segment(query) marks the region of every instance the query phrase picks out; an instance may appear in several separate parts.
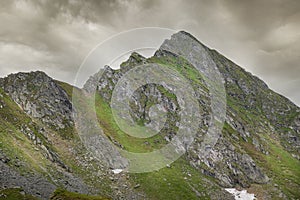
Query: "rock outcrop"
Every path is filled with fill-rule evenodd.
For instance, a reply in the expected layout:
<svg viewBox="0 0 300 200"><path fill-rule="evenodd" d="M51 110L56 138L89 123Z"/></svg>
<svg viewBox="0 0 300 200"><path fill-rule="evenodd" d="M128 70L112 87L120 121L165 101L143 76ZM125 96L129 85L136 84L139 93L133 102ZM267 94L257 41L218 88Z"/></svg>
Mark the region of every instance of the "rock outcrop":
<svg viewBox="0 0 300 200"><path fill-rule="evenodd" d="M60 129L64 129L73 126L72 111L72 105L65 91L51 78L44 73L45 72L37 71L36 72L24 73L11 74L4 78L0 78L0 85L3 89L28 115L32 117L40 120L49 126L55 128L56 130Z"/></svg>

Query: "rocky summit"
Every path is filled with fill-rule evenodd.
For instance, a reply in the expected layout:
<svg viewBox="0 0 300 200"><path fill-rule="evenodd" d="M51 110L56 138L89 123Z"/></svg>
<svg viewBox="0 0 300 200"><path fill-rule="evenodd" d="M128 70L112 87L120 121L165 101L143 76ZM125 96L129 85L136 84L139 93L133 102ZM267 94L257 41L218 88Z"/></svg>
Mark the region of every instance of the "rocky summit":
<svg viewBox="0 0 300 200"><path fill-rule="evenodd" d="M69 127L73 125L72 114L72 105L68 97L66 92L51 78L44 73L40 71L29 73L20 73L8 75L6 78L0 80L0 84L4 91L6 93L11 97L13 101L17 103L26 114L34 118L41 119L42 122L57 129L63 129Z"/></svg>
<svg viewBox="0 0 300 200"><path fill-rule="evenodd" d="M152 57L146 58L134 52L117 70L106 66L88 79L82 89L70 85L53 79L41 71L12 74L0 79L0 198L9 198L13 195L28 199L235 199L228 188L233 188L246 190L258 199L300 199L300 108L283 96L273 91L261 80L212 49L207 47L187 32L181 31L165 41ZM137 88L130 98L128 115L137 126L158 130L158 134L145 138L137 138L127 134L114 119L112 104L112 97L121 98L124 91L115 92L118 85L126 75L136 69L151 64L165 67L178 73L174 78L184 78L194 91L191 95L199 108L189 108L193 110L199 110L195 136L191 142L188 131L178 146L186 152L173 162L160 169L145 173L130 173L126 169L130 163L124 155L114 153L109 144L113 144L119 150L141 153L151 152L161 148L175 140L181 127L181 115L186 108L180 97L176 96L175 90L168 84L150 82ZM74 109L74 103L79 103L94 97L93 105L101 132L97 136L101 142L96 149L97 155L83 143L75 118L79 112ZM203 154L203 144L208 134L219 130L210 128L218 117L210 114L222 106L214 108L211 87L218 85L211 79L206 78L215 70L219 71L224 89L225 113L220 131L214 144L205 148L207 153ZM154 119L162 110L165 114L166 119L160 130ZM123 163L118 170L110 164L120 159ZM76 102L72 101L72 96L76 93L81 97ZM162 74L167 77L172 74ZM215 90L220 90L220 84Z"/></svg>

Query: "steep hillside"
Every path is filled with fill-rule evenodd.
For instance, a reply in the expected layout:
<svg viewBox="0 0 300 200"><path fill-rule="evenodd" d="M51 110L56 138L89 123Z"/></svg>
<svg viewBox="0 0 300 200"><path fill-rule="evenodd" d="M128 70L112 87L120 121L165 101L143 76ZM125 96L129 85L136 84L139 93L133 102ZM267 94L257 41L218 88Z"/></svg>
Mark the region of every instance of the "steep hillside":
<svg viewBox="0 0 300 200"><path fill-rule="evenodd" d="M262 199L286 198L296 198L300 195L297 189L299 185L299 108L287 99L269 89L265 83L241 68L215 51L206 47L189 34L185 32L179 32L166 41L153 57L147 59L136 53L132 54L128 61L121 64L120 70L114 70L108 67L89 79L84 88L89 92L96 90L96 104L99 122L104 129L104 133L123 149L136 152L145 152L160 148L172 139L178 128L176 124L180 110L175 95L166 88L160 85L150 84L144 86L135 92L132 98L130 114L136 123L143 126L150 123L149 110L152 105L159 104L168 111L168 119L163 129L154 137L143 139L138 139L127 135L119 130L112 117L109 103L115 86L122 77L131 69L138 65L150 63L157 63L174 69L181 73L189 81L196 93L203 119L199 129L199 134L186 155L181 158L187 165L206 177L212 177L217 184L223 187L249 187ZM181 50L189 51L190 46L195 46L200 43L201 50L206 52L215 63L225 80L227 104L226 118L221 137L208 155L203 156L200 151L201 136L207 129L209 106L209 95L207 86L201 75L182 55ZM160 196L156 196L157 184L164 175L164 169L156 173L162 173L155 178L155 173L150 173L149 176L141 175L136 176L146 178L145 186L149 196L154 195L154 198L168 198L163 196L165 188L158 192ZM180 181L180 175L177 181L183 188L185 184L190 185L189 181ZM183 198L183 193L179 190L175 196ZM197 191L203 191L203 188L193 187ZM173 52L167 51L171 46ZM180 52L174 55L174 50Z"/></svg>
<svg viewBox="0 0 300 200"><path fill-rule="evenodd" d="M248 192L255 194L258 199L299 199L300 173L300 109L286 98L269 89L265 83L232 62L214 50L208 48L186 32L180 32L173 35L171 39L165 41L152 57L146 58L134 52L127 61L123 62L118 70L113 70L108 66L88 79L82 90L62 82L54 80L43 72L17 73L0 79L0 199L5 197L53 199L231 199L235 198L223 188L246 188ZM112 106L112 96L122 99L123 91L115 92L117 84L134 69L149 64L158 64L171 71L176 71L175 78L183 77L195 92L190 94L198 106L188 109L198 111L197 126L188 128L196 130L195 139L189 144L189 133L182 137L187 141L179 144L180 149L185 149L186 153L174 162L161 169L145 173L131 173L127 171L129 160L115 149L139 153L152 152L165 146L177 138L182 113L186 108L172 88L166 84L149 83L136 89L130 99L128 116L141 130L153 126L155 130L162 125L153 123L162 110L166 120L158 134L151 137L141 138L130 136L122 130L114 117ZM208 148L207 154L203 154L203 142L214 118L210 114L212 110L211 88L209 84L215 85L213 81L209 82L206 76L214 66L218 69L224 80L226 111L221 133L215 145ZM95 129L95 124L89 122L90 110L95 108L99 129ZM84 115L80 116L80 110L73 110L77 103L83 105ZM90 130L88 137L82 137L79 132L83 129ZM172 75L163 73L160 78ZM154 70L147 75L156 75ZM72 101L74 94L79 98ZM91 140L83 142L86 138Z"/></svg>
<svg viewBox="0 0 300 200"><path fill-rule="evenodd" d="M57 187L72 191L87 194L98 194L99 192L105 196L112 196L111 192L109 188L109 184L102 184L106 182L111 183L108 179L108 175L100 179L93 174L109 172L104 170L99 170L101 166L98 161L94 161L92 156L85 150L74 130L73 122L65 119L71 117L70 101L65 91L73 87L66 84L62 84L64 89L51 78L42 72L33 72L31 73L22 73L11 75L7 78L1 79L0 100L0 163L1 169L0 184L0 188L22 188L26 194L30 194L43 199L49 199ZM48 97L53 98L60 99L60 102L46 100ZM14 75L14 84L8 84ZM59 126L55 126L56 122L64 122ZM30 87L35 81L39 82ZM52 87L49 91L45 88ZM10 191L17 192L15 189Z"/></svg>

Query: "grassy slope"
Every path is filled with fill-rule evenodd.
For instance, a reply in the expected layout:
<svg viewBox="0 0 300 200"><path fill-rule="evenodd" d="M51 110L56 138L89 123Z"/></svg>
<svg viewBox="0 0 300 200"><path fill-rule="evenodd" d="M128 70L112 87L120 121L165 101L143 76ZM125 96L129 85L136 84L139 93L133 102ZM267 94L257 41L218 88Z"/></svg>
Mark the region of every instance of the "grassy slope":
<svg viewBox="0 0 300 200"><path fill-rule="evenodd" d="M240 120L249 125L253 128L251 132L252 136L248 138L248 142L245 142L241 137L238 144L240 145L247 154L249 154L271 179L285 194L289 198L300 198L300 191L297 189L300 188L300 161L292 157L291 154L286 151L282 145L278 137L280 131L276 131L275 134L266 128L263 132L257 132L261 130L256 130L256 126L257 127L262 125L257 123L260 122L269 121L259 111L253 110L247 110L241 106L236 102L232 99L229 99L229 103L230 109L234 110L237 115L240 116ZM252 143L253 137L255 137L268 150L269 154L266 155L257 150ZM278 195L278 191L268 184L261 186L263 190L267 191L271 195L273 199L279 198ZM233 134L240 135L237 133L232 133L235 131L227 127L224 131Z"/></svg>
<svg viewBox="0 0 300 200"><path fill-rule="evenodd" d="M17 188L13 188L11 189L5 189L0 191L0 200L4 199L9 200L38 200L38 199L30 195L24 194L22 190L22 189Z"/></svg>
<svg viewBox="0 0 300 200"><path fill-rule="evenodd" d="M197 199L197 192L201 193L206 199L210 190L219 190L219 188L214 186L210 181L206 181L209 177L203 175L190 166L184 156L182 158L173 163L170 168L165 168L155 172L142 174L130 174L130 180L140 186L137 190L145 191L147 195L153 199ZM0 145L5 154L12 158L17 157L26 163L31 163L34 165L25 166L26 171L34 170L44 172L42 168L52 164L36 151L32 143L25 135L20 132L18 128L22 123L26 123L30 126L31 119L13 102L1 91L6 107L0 109ZM269 133L261 135L265 140L269 149L269 154L265 155L255 149L251 143L247 143L240 138L239 143L248 154L252 156L268 175L285 193L290 198L296 198L300 196L298 188L300 187L300 163L287 152L283 148L278 141L278 139ZM98 96L96 108L99 120L106 134L112 137L121 143L127 150L137 152L146 152L156 148L160 148L164 143L154 143L153 138L147 139L151 146L144 144L145 140L135 139L122 132L114 122L109 105ZM262 121L266 120L258 110L248 111L238 102L233 99L228 99L228 106L240 116L242 121L249 123L256 127L256 121ZM179 63L172 60L160 60L153 57L150 61L164 64L169 63L179 71L192 79L194 84L202 84L194 70L187 67L183 61ZM64 153L64 149L67 145L61 138L57 138L60 143L57 150L60 154L65 156L63 160L76 171L75 172L84 176L85 172L82 168L78 167L76 162L72 160L72 155ZM64 89L71 98L73 87L65 83L58 82ZM268 184L260 186L263 190L270 190L274 198L278 197L277 191L272 192L273 187ZM56 193L57 197L67 196L66 199L77 195L60 191ZM235 134L229 127L224 131L230 134ZM77 196L76 198L86 199L86 196ZM182 65L186 66L184 71ZM106 187L107 192L111 192ZM94 180L87 180L92 182ZM28 167L33 166L33 168Z"/></svg>
<svg viewBox="0 0 300 200"><path fill-rule="evenodd" d="M58 84L61 88L65 89L64 90L67 94L70 100L71 98L72 100L72 95L74 87L75 89L77 88L67 83L56 80L55 79L56 84Z"/></svg>
<svg viewBox="0 0 300 200"><path fill-rule="evenodd" d="M0 109L0 148L11 160L10 164L13 165L16 160L16 158L21 161L25 166L21 169L25 171L24 172L33 170L44 173L43 168L48 164L50 164L39 151L36 150L34 145L24 134L20 132L20 128L24 123L29 127L38 135L39 135L34 124L28 116L0 89L0 92L3 97L1 98L4 103L4 107Z"/></svg>
<svg viewBox="0 0 300 200"><path fill-rule="evenodd" d="M207 192L213 188L213 184L206 180L205 185L203 180L210 178L203 175L189 165L188 161L183 157L171 164L170 168L164 168L158 171L149 173L139 174L131 174L131 181L142 186L137 189L144 191L151 199L198 199L196 192L191 188L193 188L203 195L202 199L208 199L208 195ZM120 130L114 120L108 104L104 102L98 95L96 107L99 121L103 128L105 134L120 142L128 151L139 152L143 152L151 150L152 147L156 148L159 147L154 144L150 146L145 146L143 142L129 136ZM152 138L148 139L150 144L152 144ZM214 190L219 190L219 188L215 186Z"/></svg>
<svg viewBox="0 0 300 200"><path fill-rule="evenodd" d="M300 198L300 192L298 189L300 186L300 162L296 159L291 156L291 154L284 150L280 143L270 135L267 133L265 133L260 135L266 143L265 145L268 149L268 155L262 153L256 149L249 139L246 143L240 136L238 142L236 141L236 146L242 147L242 151L244 151L248 154L255 160L257 164L268 176L271 179L272 183L263 185L256 185L255 188L254 193L259 192L259 191L268 194L273 199L279 199L279 191L273 186L277 183L279 189L283 191L285 195L289 198ZM224 135L229 138L231 134L238 136L239 134L234 131L229 125L225 124Z"/></svg>
<svg viewBox="0 0 300 200"><path fill-rule="evenodd" d="M232 97L228 96L228 109L232 110L238 116L240 121L247 125L251 130L251 137L247 138L249 142L245 142L241 137L238 143L256 162L279 188L283 191L288 198L300 198L300 161L292 157L291 154L286 151L282 145L282 140L279 139L280 130L278 130L273 133L266 124L269 120L263 114L259 107L252 109L245 109L244 104ZM269 154L266 155L257 150L252 143L254 136L268 150ZM279 195L278 191L268 184L266 185L262 185L262 190L268 191L269 195L271 195L272 199L277 199ZM225 126L226 129L223 131L238 135L238 133L233 133L235 131ZM228 88L226 89L235 90L238 94L239 87ZM262 131L261 128L262 126L265 126Z"/></svg>
<svg viewBox="0 0 300 200"><path fill-rule="evenodd" d="M85 148L81 142L80 138L75 131L74 137L70 140L65 140L58 136L57 134L53 134L54 137L51 140L57 148L57 152L61 155L61 159L72 169L73 173L77 174L83 180L88 184L100 191L100 195L105 196L111 196L112 190L110 187L111 181L108 176L103 176L99 177L98 175L101 171L101 164L96 160L89 160L88 163L89 163L88 170L79 162L73 157L80 157L80 159L84 159L88 152ZM60 81L56 81L57 84L65 90L70 100L72 100L72 95L73 91L82 92L77 88L69 84ZM73 148L77 151L74 155L67 150ZM76 129L73 130L76 131Z"/></svg>
<svg viewBox="0 0 300 200"><path fill-rule="evenodd" d="M54 192L53 196L49 199L54 200L107 200L109 199L104 197L98 196L94 196L82 194L75 193L60 189L58 189Z"/></svg>
<svg viewBox="0 0 300 200"><path fill-rule="evenodd" d="M252 128L252 135L260 141L268 150L269 154L266 155L256 150L252 142L253 138L249 137L246 143L239 135L240 141L233 141L234 145L239 148L237 150L248 153L271 179L285 194L289 198L300 198L300 193L298 189L300 186L300 162L291 156L281 145L278 138L268 131L258 134L256 128L261 126L260 122L268 121L259 108L249 109L245 109L243 103L229 96L228 99L228 109L232 110L238 116L240 121ZM193 169L183 157L174 163L171 168L166 168L157 172L142 174L137 174L133 175L134 181L141 184L142 188L147 194L155 199L179 198L196 198L195 193L191 192L190 182L184 180L185 175L181 168L188 168L188 170L194 172L191 182L198 182L201 186L201 179L206 178ZM113 137L123 145L128 150L139 152L149 150L149 148L145 147L144 143L128 136L118 129L117 125L115 124L111 115L109 106L100 98L98 98L97 110L100 123L102 123L106 134ZM207 91L197 72L182 60L177 60L170 58L160 58L152 57L148 61L162 64L166 64L173 67L185 76L192 80L192 85L197 84ZM273 184L259 185L265 191L273 198L279 198L279 192L275 189ZM229 126L225 124L224 130L224 134L229 140L230 134L240 135L233 131ZM237 74L245 79L249 76L246 72L237 68ZM239 88L235 86L230 86L227 90L235 91L237 93L241 92ZM195 188L200 191L206 192L208 190L200 186ZM153 148L159 148L159 146L151 146L150 150ZM130 137L125 139L123 137Z"/></svg>
<svg viewBox="0 0 300 200"><path fill-rule="evenodd" d="M41 123L37 121L33 122L31 118L24 113L15 102L13 102L0 88L0 101L4 108L0 108L0 149L10 160L7 164L22 174L35 173L40 174L47 178L52 183L52 177L59 178L61 169L57 169L57 165L46 159L41 150L39 150L27 136L20 131L21 125L26 125L37 135L41 136L43 141L43 138L38 131L38 128ZM83 166L74 159L75 155L70 152L68 149L76 147L77 156L83 156L87 153L80 144L79 137L75 137L71 140L64 139L57 133L50 129L47 129L50 134L48 135L53 144L49 146L53 151L57 152L64 163L72 169L73 173L78 175L88 183L101 191L104 196L108 196L112 193L109 187L109 180L105 179L101 179L93 174L97 169L97 162L91 162L94 167L94 171L87 172ZM9 189L2 192L6 194L8 199L16 199L20 195L18 191L14 189ZM64 83L64 89L71 91L72 86ZM77 196L83 199L87 198L83 196ZM103 199L99 197L98 199Z"/></svg>
<svg viewBox="0 0 300 200"><path fill-rule="evenodd" d="M144 191L151 199L199 199L201 195L201 199L209 199L209 195L212 191L216 192L221 190L209 177L204 175L192 167L184 155L183 157L171 164L170 168L164 168L158 171L149 173L135 174L131 174L131 181L141 186L137 189ZM160 137L158 136L145 139L140 139L132 137L120 130L113 118L109 104L102 99L99 95L96 95L96 110L99 121L106 135L113 138L123 145L126 150L136 152L144 152L151 151L154 149L160 148L166 143L162 139L160 143L155 142ZM203 85L203 80L195 70L197 69L191 67L183 58L176 59L162 58L158 59L153 57L148 61L159 63L174 68L186 77L192 81L192 85L200 86L204 91L208 89ZM173 94L165 94L172 98ZM145 145L146 140L148 145Z"/></svg>

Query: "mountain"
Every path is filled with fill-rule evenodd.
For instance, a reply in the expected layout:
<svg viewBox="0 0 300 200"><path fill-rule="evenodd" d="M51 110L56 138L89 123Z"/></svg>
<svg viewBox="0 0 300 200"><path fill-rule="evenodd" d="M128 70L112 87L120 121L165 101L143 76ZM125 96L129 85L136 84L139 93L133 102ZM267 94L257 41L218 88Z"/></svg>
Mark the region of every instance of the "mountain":
<svg viewBox="0 0 300 200"><path fill-rule="evenodd" d="M300 183L300 108L284 97L269 89L265 83L214 50L208 48L187 32L182 31L173 35L170 39L165 41L152 57L146 58L134 52L127 61L123 62L117 71L107 66L89 78L82 89L70 85L53 79L41 71L12 74L0 79L0 190L0 198L17 195L28 198L55 199L227 199L235 198L223 188L233 188L244 189L255 194L258 199L298 199ZM114 119L112 97L122 99L123 89L116 92L120 82L136 69L142 69L141 66L158 66L162 66L169 70L161 78L167 77L182 78L187 81L182 86L184 91L186 85L190 85L194 93L186 94L185 98L192 97L197 106L192 108L184 104L171 87L150 82L136 89L129 100L128 116L140 127L154 127L155 131L160 125L153 122L155 117L160 115L159 109L164 110L167 118L158 134L147 138L136 138L125 133ZM200 111L196 127L185 127L197 130L192 142L187 132L182 138L186 140L178 146L187 152L174 162L152 172L140 173L130 173L125 170L130 162L108 144L112 143L121 150L140 153L152 152L165 146L179 136L181 114L190 109ZM81 116L75 104L83 102L94 98L96 116L102 132L89 133L93 139L84 144L79 129L93 130L94 124L83 124L89 120L90 111ZM215 116L211 115L212 111L221 112L222 104L217 100L224 98L226 103L222 129L214 145L204 154L202 149L207 133L215 133L217 129L210 130L211 123L215 123ZM214 97L212 91L217 84L211 79L206 79L215 69L219 71L225 93L222 97ZM81 98L71 101L75 94ZM156 70L150 68L149 77ZM219 104L214 108L214 98ZM96 147L85 144L97 143ZM220 86L216 90L221 92ZM93 151L99 152L96 156Z"/></svg>

